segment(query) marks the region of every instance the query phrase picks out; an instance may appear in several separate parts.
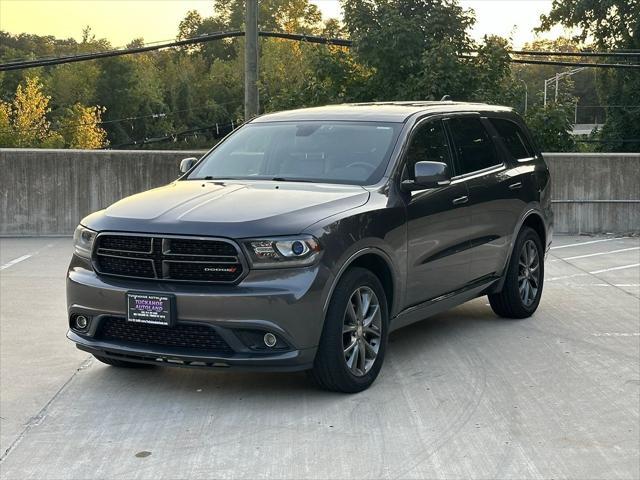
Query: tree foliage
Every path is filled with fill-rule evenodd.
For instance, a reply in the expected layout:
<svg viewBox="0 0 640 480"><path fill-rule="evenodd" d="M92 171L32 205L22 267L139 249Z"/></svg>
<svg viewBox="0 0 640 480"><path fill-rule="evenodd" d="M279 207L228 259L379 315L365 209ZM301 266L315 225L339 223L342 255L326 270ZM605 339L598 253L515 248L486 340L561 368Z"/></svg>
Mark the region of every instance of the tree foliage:
<svg viewBox="0 0 640 480"><path fill-rule="evenodd" d="M107 145L107 133L104 129L100 127L101 117L106 108L96 107L87 107L77 103L67 110L60 121L59 131L64 140L65 146L69 148L80 149L97 149L102 148Z"/></svg>
<svg viewBox="0 0 640 480"><path fill-rule="evenodd" d="M43 92L43 85L37 77L28 77L25 82L18 85L12 102L0 101L0 146L23 148L29 147L42 148L102 148L106 143L106 132L99 126L101 114L104 110L97 107L85 107L78 103L64 113L57 127L53 128L49 116L51 110L49 106L51 98Z"/></svg>
<svg viewBox="0 0 640 480"><path fill-rule="evenodd" d="M544 150L575 148L568 133L575 101L598 104L592 92L596 81L602 98L614 105L639 104L637 81L625 73L611 72L596 76L586 72L560 82L558 102L549 102L546 109L541 106L543 81L561 70L551 66L512 65L509 58L510 41L493 35L474 42L469 33L475 21L474 12L460 6L457 0L342 0L343 20L323 19L317 6L307 0L260 0L259 29L353 39L354 48L311 44L271 38L261 38L259 76L260 108L262 112L334 103L400 100L438 100L447 94L455 100L488 102L511 106L524 114L525 95L528 91L528 116ZM236 38L148 53L4 73L0 77L0 145L55 145L88 148L107 145L114 148L142 145L152 148L206 148L243 119L244 38ZM612 0L599 3L621 9L623 21L617 20L608 6L602 21L595 19L601 12L588 0L557 1L542 26L559 22L589 31L589 40L598 31L604 45L622 45L637 41L637 34L627 35L624 25L636 32L637 18L631 18L632 8ZM24 34L16 35L0 32L0 61L98 51L113 48L105 39L97 39L87 27L80 41ZM190 10L177 26L177 38L188 38L217 31L242 30L244 21L244 0L214 0L211 17ZM45 112L32 118L37 135L24 139L15 127L18 116L15 98L19 85L22 97L29 77L39 77L37 93L32 85L29 100ZM640 127L634 112L609 111L605 131L609 146L621 150L631 122ZM561 39L555 42L541 41L529 47L537 49L579 49L581 41ZM575 13L590 7L586 23ZM143 45L145 40L134 37L129 45Z"/></svg>
<svg viewBox="0 0 640 480"><path fill-rule="evenodd" d="M574 40L583 42L589 39L600 50L640 50L640 2L636 0L554 0L549 15L543 15L540 30L547 30L557 23L578 30ZM612 70L602 74L598 81L598 88L601 101L607 106L607 119L600 134L601 150L628 151L640 151L640 107L640 73L636 70Z"/></svg>

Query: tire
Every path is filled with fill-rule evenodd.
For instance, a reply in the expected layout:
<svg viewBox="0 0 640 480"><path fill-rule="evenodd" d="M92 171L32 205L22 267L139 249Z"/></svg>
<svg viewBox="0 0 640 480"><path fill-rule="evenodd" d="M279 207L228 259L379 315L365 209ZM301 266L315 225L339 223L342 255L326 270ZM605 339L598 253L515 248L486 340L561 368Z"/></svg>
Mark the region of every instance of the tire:
<svg viewBox="0 0 640 480"><path fill-rule="evenodd" d="M544 280L544 252L541 240L537 232L529 227L524 227L518 234L506 273L502 291L488 295L490 304L494 312L501 317L519 319L530 317L537 309L542 295ZM524 257L525 246L527 250L528 257ZM537 259L532 259L534 253ZM535 248L535 253L530 249ZM528 286L523 287L526 282Z"/></svg>
<svg viewBox="0 0 640 480"><path fill-rule="evenodd" d="M117 359L114 359L97 355L93 355L97 360L103 363L114 367L121 368L150 368L154 366L152 365L142 363L129 362Z"/></svg>
<svg viewBox="0 0 640 480"><path fill-rule="evenodd" d="M323 389L346 393L355 393L367 389L375 380L379 373L383 363L387 344L388 328L388 307L385 292L377 276L370 271L362 268L350 268L341 278L333 293L328 309L322 334L311 375L317 384ZM358 309L365 310L363 315L358 313Z"/></svg>

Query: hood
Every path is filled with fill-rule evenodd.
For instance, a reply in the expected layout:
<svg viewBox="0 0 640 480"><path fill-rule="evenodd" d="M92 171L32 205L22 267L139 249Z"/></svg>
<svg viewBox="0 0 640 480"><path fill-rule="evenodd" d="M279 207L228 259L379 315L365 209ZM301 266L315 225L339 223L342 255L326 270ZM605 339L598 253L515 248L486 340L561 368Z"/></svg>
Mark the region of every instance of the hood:
<svg viewBox="0 0 640 480"><path fill-rule="evenodd" d="M369 197L369 192L361 186L262 181L215 181L190 180L180 181L122 199L106 209L86 217L82 223L89 228L101 231L123 231L172 234L205 235L239 238L298 234L309 226L325 218L365 204Z"/></svg>

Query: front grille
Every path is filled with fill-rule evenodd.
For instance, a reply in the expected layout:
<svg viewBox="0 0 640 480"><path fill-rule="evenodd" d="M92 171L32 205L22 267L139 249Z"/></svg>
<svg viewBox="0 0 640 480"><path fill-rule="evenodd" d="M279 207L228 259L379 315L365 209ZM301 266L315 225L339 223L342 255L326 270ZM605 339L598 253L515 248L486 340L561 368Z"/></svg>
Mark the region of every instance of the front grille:
<svg viewBox="0 0 640 480"><path fill-rule="evenodd" d="M106 234L97 236L94 257L94 265L98 273L124 277L176 281L227 283L233 283L240 279L244 271L240 250L231 242L220 239L203 239Z"/></svg>
<svg viewBox="0 0 640 480"><path fill-rule="evenodd" d="M143 344L150 346L170 347L184 349L203 351L217 354L232 355L234 352L224 339L212 328L205 325L181 324L171 327L139 323L129 322L123 318L113 317L103 319L96 334L96 339Z"/></svg>

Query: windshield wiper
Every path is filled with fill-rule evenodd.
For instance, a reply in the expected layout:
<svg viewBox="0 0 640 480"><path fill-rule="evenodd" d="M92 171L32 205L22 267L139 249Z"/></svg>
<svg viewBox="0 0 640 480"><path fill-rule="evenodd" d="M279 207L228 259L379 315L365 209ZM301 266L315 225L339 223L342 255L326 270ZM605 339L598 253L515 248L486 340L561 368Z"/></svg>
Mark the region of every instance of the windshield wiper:
<svg viewBox="0 0 640 480"><path fill-rule="evenodd" d="M303 179L294 179L282 177L273 177L269 180L275 181L288 182L298 182L313 183L313 180Z"/></svg>

